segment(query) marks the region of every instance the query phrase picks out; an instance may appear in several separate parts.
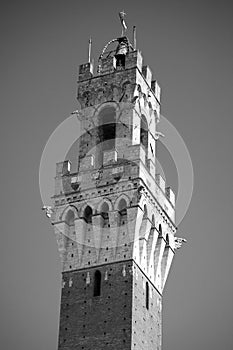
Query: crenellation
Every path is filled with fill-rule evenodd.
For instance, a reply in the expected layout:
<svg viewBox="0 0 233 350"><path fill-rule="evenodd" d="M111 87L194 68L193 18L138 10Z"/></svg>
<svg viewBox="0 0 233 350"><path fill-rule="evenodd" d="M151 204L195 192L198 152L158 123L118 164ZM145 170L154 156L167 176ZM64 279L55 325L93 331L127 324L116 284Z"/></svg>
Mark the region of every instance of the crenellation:
<svg viewBox="0 0 233 350"><path fill-rule="evenodd" d="M152 75L152 73L149 67L150 66L145 65L147 66L143 66L142 69L142 73L146 81L149 86L150 87L151 87Z"/></svg>
<svg viewBox="0 0 233 350"><path fill-rule="evenodd" d="M70 174L71 166L71 162L68 160L65 161L56 163L56 176L61 176Z"/></svg>
<svg viewBox="0 0 233 350"><path fill-rule="evenodd" d="M155 179L156 177L156 182L162 191L165 193L165 181L162 176L161 174L156 174Z"/></svg>
<svg viewBox="0 0 233 350"><path fill-rule="evenodd" d="M160 103L161 99L161 89L157 81L155 80L154 79L151 83L151 88L158 102Z"/></svg>
<svg viewBox="0 0 233 350"><path fill-rule="evenodd" d="M92 78L93 76L93 67L94 69L93 63L86 63L79 66L79 81L87 80Z"/></svg>
<svg viewBox="0 0 233 350"><path fill-rule="evenodd" d="M174 207L175 205L175 195L171 188L172 187L166 187L165 190L166 196L169 200Z"/></svg>
<svg viewBox="0 0 233 350"><path fill-rule="evenodd" d="M101 61L101 71L100 69L101 74L105 74L112 73L115 71L116 67L116 58L113 56L109 56L111 57L103 58Z"/></svg>
<svg viewBox="0 0 233 350"><path fill-rule="evenodd" d="M142 71L142 67L143 59L142 55L140 51L136 50L136 51L129 52L127 56L126 57L125 65L125 69L129 69L136 68L141 72Z"/></svg>

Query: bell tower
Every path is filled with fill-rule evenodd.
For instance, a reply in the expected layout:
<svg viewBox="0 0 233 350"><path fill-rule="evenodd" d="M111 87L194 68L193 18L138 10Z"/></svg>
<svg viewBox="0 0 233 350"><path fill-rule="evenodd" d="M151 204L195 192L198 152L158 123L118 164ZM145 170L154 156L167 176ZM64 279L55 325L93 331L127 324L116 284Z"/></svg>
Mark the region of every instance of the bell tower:
<svg viewBox="0 0 233 350"><path fill-rule="evenodd" d="M81 126L81 136L78 141L75 171L71 170L71 164L68 160L58 163L56 170L54 203L52 219L62 264L62 283L59 340L58 350L101 350L105 349L118 350L161 350L161 338L162 294L173 258L176 246L175 237L175 196L170 187L166 187L164 179L157 173L156 162L156 144L158 137L157 125L160 117L160 88L149 67L143 64L143 58L141 54L123 33L121 37L111 40L104 48L99 58L96 75L91 61L79 66L77 98L80 104L77 116Z"/></svg>

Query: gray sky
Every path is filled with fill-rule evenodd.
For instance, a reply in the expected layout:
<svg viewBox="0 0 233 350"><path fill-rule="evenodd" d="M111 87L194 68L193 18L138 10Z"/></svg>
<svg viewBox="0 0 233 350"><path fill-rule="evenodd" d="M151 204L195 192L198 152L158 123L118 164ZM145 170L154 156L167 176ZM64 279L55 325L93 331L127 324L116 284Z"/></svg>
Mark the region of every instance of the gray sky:
<svg viewBox="0 0 233 350"><path fill-rule="evenodd" d="M127 14L127 23L129 27L137 25L137 45L162 87L162 112L172 123L183 137L191 156L194 169L194 189L192 201L187 214L179 226L181 236L185 236L188 242L176 255L168 280L164 296L163 333L163 350L230 349L233 345L233 308L232 249L233 245L232 218L232 187L233 71L232 18L233 6L231 1L170 0L146 1L66 1L23 0L19 1L4 1L1 6L0 34L1 38L1 156L2 195L1 208L2 218L1 265L1 345L7 349L56 350L57 343L60 295L60 265L55 238L49 221L41 211L41 202L38 180L39 163L44 146L53 130L76 108L76 74L78 65L87 61L87 44L90 34L93 39L93 54L96 59L106 43L120 34L118 11L124 9ZM166 175L168 181L176 187L176 178L173 165L165 165L165 169L172 169ZM161 148L161 155L166 153Z"/></svg>

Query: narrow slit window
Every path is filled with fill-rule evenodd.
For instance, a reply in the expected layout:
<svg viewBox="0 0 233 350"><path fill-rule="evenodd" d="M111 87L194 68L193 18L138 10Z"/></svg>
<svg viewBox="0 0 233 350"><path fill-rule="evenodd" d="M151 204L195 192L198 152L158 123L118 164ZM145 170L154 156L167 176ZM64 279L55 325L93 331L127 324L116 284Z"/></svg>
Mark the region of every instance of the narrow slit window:
<svg viewBox="0 0 233 350"><path fill-rule="evenodd" d="M149 310L149 285L147 281L146 284L146 309Z"/></svg>
<svg viewBox="0 0 233 350"><path fill-rule="evenodd" d="M159 235L162 236L162 227L160 223L159 226Z"/></svg>
<svg viewBox="0 0 233 350"><path fill-rule="evenodd" d="M94 278L94 297L99 296L100 296L101 292L101 273L98 269L95 273Z"/></svg>

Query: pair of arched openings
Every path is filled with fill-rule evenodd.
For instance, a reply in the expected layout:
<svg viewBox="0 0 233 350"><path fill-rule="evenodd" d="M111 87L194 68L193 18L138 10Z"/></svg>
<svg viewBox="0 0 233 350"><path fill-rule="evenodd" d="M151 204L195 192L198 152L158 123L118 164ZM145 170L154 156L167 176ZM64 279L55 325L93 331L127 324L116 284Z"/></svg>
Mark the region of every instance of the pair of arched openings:
<svg viewBox="0 0 233 350"><path fill-rule="evenodd" d="M101 208L101 214L103 218L103 226L105 226L109 225L109 207L107 203L105 202L104 202ZM83 214L83 218L87 224L92 224L93 211L91 207L89 205L84 209Z"/></svg>
<svg viewBox="0 0 233 350"><path fill-rule="evenodd" d="M69 230L70 232L73 228L74 230L74 222L75 218L73 210L69 210L66 215L65 220L65 221L69 228ZM92 208L89 206L87 206L84 211L83 217L87 223L92 223L92 219L93 213Z"/></svg>
<svg viewBox="0 0 233 350"><path fill-rule="evenodd" d="M122 197L118 204L119 220L119 224L120 226L125 224L127 220L127 204L125 199L123 198ZM103 227L108 227L110 226L109 221L109 206L107 202L104 202L101 207L100 212L103 218ZM88 206L84 209L83 216L83 217L86 222L86 223L91 224L92 222L93 211L91 207L89 206Z"/></svg>

